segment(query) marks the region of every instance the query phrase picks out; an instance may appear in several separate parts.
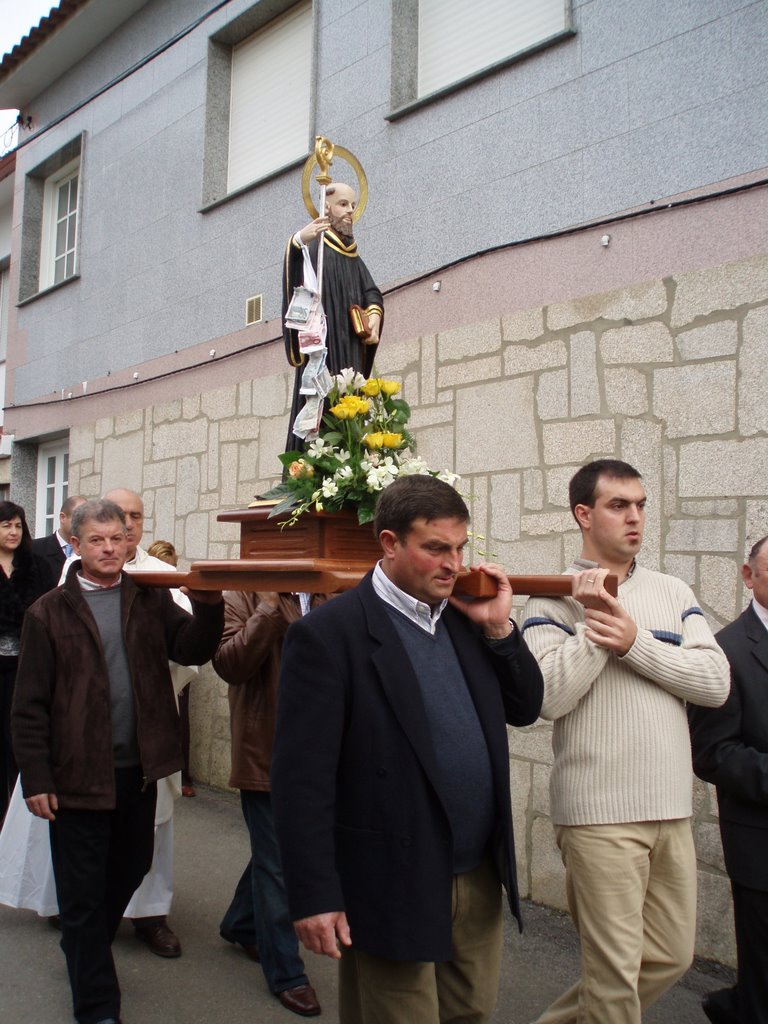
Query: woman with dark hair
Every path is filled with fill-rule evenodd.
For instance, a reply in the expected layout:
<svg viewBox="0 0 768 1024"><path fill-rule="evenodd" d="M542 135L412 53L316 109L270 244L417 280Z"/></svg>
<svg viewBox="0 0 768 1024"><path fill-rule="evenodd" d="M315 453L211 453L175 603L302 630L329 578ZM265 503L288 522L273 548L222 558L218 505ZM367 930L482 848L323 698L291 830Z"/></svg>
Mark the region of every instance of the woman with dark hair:
<svg viewBox="0 0 768 1024"><path fill-rule="evenodd" d="M56 583L47 562L32 551L32 540L23 507L10 501L1 501L0 506L0 776L0 823L3 819L18 772L12 750L10 734L10 714L19 654L22 623L26 609L41 595L54 587Z"/></svg>

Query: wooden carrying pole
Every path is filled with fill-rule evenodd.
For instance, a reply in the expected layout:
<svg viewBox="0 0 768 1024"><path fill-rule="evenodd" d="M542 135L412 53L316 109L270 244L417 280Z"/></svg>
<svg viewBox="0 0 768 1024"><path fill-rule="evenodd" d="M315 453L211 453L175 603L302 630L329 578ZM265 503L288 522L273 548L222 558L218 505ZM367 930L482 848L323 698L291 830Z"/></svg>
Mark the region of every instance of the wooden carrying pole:
<svg viewBox="0 0 768 1024"><path fill-rule="evenodd" d="M220 590L286 592L332 593L354 587L371 568L370 564L318 558L284 560L268 559L196 561L188 572L132 572L131 579L140 585L176 588L184 586L194 590ZM560 597L572 595L572 579L571 575L512 575L508 578L515 594ZM496 591L493 580L480 571L468 571L457 578L454 594L472 597L492 596ZM606 589L615 597L618 592L618 577L609 574L605 582Z"/></svg>

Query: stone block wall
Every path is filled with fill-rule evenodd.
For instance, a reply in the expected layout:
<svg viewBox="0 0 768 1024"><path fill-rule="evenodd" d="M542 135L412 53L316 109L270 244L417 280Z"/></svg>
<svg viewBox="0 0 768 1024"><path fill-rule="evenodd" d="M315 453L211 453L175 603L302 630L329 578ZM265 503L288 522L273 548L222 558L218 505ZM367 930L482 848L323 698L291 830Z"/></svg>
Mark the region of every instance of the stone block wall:
<svg viewBox="0 0 768 1024"><path fill-rule="evenodd" d="M421 455L435 468L448 467L460 473L473 516L473 557L493 558L515 573L560 572L579 550L579 536L567 506L567 482L580 463L599 456L621 457L642 471L649 498L643 564L678 575L693 587L713 629L733 619L747 603L738 571L747 547L768 531L768 410L763 385L768 354L768 257L763 256L447 330L435 335L383 341L377 371L402 381ZM147 510L146 537L172 539L184 560L237 557L237 527L216 522L220 509L241 507L278 477L290 401L291 375L284 372L111 417L70 431L70 491L91 496L122 484L143 493ZM550 725L543 722L510 733L513 794L522 893L538 901L564 907L563 873L549 820ZM700 866L699 954L734 962L729 889L722 862L713 789L697 782L695 827ZM208 666L192 695L193 775L216 786L226 786L230 767L227 689Z"/></svg>

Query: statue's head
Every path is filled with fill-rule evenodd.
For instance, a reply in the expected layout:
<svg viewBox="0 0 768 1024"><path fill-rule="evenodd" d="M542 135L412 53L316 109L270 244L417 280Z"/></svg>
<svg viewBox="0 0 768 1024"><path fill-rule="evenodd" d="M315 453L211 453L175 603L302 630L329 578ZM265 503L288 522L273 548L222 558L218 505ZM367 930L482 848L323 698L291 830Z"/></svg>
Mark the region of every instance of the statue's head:
<svg viewBox="0 0 768 1024"><path fill-rule="evenodd" d="M326 207L325 212L330 220L331 228L337 233L351 237L353 233L353 216L357 203L355 191L351 186L340 182L334 182L327 186L326 193Z"/></svg>

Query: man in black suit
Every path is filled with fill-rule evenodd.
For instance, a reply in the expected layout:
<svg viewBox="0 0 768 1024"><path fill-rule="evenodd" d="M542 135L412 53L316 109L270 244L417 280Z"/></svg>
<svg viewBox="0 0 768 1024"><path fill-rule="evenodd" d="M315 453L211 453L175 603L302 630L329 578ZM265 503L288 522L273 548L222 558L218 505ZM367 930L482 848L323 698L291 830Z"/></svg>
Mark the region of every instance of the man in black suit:
<svg viewBox="0 0 768 1024"><path fill-rule="evenodd" d="M60 523L58 529L49 535L33 540L33 551L47 560L51 567L55 586L58 582L66 559L72 552L71 541L71 521L74 510L86 500L83 496L75 495L67 498L62 505L59 515Z"/></svg>
<svg viewBox="0 0 768 1024"><path fill-rule="evenodd" d="M466 603L452 595L467 540L468 509L457 491L433 476L402 476L381 492L374 527L382 548L382 560L356 588L326 603L289 627L283 647L276 736L271 775L273 809L291 915L299 938L308 949L340 960L339 1017L341 1024L422 1024L439 1020L487 1021L495 1006L501 957L502 885L519 920L510 799L507 724L526 725L537 720L544 688L538 666L510 617L513 591L497 565L480 566L499 588L495 596Z"/></svg>
<svg viewBox="0 0 768 1024"><path fill-rule="evenodd" d="M715 636L728 658L732 672L732 690L726 704L719 708L690 707L689 715L696 775L716 785L725 865L732 883L737 951L738 975L736 987L710 993L703 1001L703 1010L712 1024L768 1024L768 535L754 545L742 570L743 580L753 596L750 605L737 619Z"/></svg>

